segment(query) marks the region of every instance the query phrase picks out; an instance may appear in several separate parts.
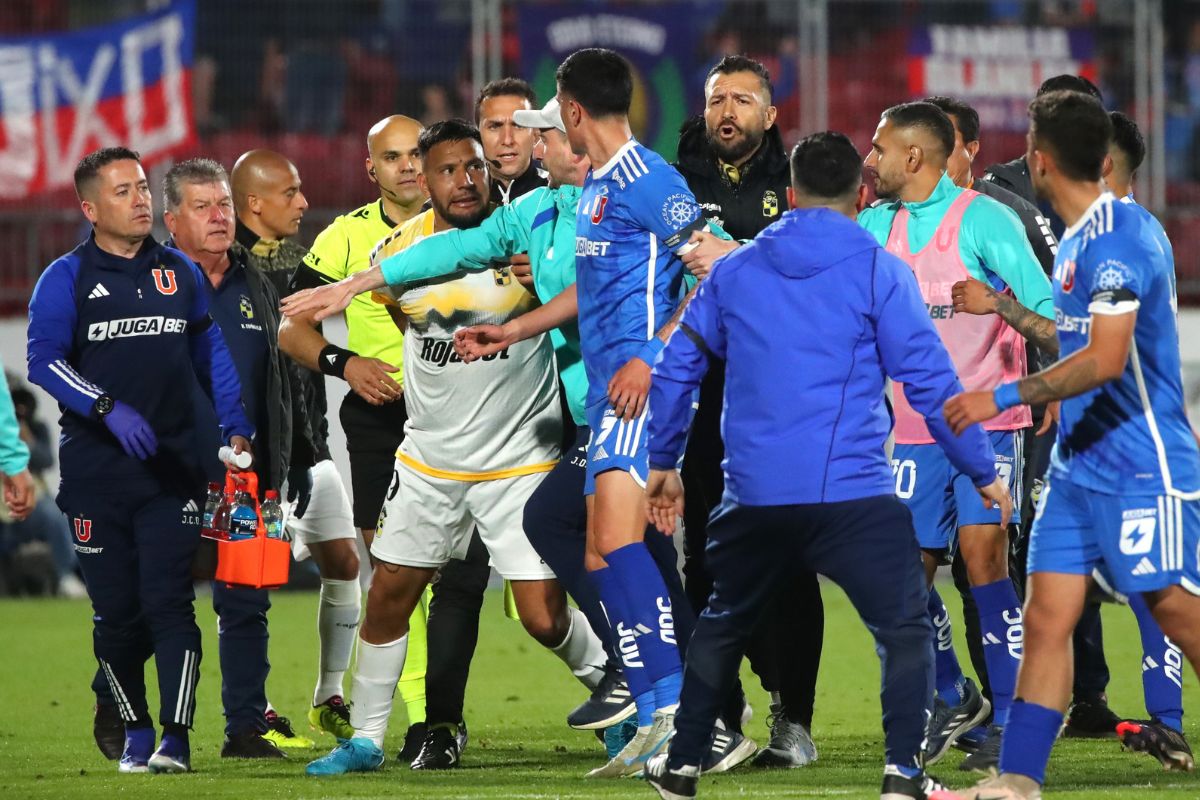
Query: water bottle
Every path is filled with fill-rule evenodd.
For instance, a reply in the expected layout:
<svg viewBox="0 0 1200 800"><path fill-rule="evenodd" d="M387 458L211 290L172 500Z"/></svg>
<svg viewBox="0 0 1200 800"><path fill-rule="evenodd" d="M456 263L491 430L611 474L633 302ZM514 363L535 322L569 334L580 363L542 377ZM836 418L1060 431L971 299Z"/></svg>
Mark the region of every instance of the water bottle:
<svg viewBox="0 0 1200 800"><path fill-rule="evenodd" d="M207 492L207 497L201 521L201 536L207 538L219 538L214 527L214 519L217 511L221 505L224 496L219 483L209 482Z"/></svg>
<svg viewBox="0 0 1200 800"><path fill-rule="evenodd" d="M283 517L278 492L274 490L267 490L266 497L261 506L262 521L268 538L283 539Z"/></svg>
<svg viewBox="0 0 1200 800"><path fill-rule="evenodd" d="M231 517L234 495L221 491L218 484L218 504L213 514L212 529L214 538L221 540L228 540L230 536Z"/></svg>
<svg viewBox="0 0 1200 800"><path fill-rule="evenodd" d="M248 492L242 490L236 494L235 503L230 518L229 540L234 541L240 541L254 538L257 532L258 522L258 517L253 500Z"/></svg>

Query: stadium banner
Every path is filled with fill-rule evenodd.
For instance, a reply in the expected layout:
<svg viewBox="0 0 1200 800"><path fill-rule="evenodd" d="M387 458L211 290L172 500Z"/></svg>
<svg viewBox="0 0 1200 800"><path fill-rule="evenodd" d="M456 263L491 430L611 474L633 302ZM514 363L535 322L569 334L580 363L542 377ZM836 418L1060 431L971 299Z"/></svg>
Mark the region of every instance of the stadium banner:
<svg viewBox="0 0 1200 800"><path fill-rule="evenodd" d="M679 129L688 114L688 85L697 65L693 56L698 31L694 30L695 7L689 3L663 3L650 6L626 5L599 12L595 6L564 2L559 4L520 4L518 18L521 75L532 84L542 104L556 93L555 72L559 64L574 51L598 46L618 51L633 65L634 91L629 121L637 139L669 160L675 160Z"/></svg>
<svg viewBox="0 0 1200 800"><path fill-rule="evenodd" d="M194 47L196 0L174 0L159 11L112 24L62 34L0 37L0 198L21 198L71 185L74 166L83 155L95 148L121 144L138 151L149 162L191 143L194 135L190 78Z"/></svg>
<svg viewBox="0 0 1200 800"><path fill-rule="evenodd" d="M970 103L979 111L983 129L1025 131L1028 124L1027 105L1044 79L1060 74L1079 74L1096 83L1095 40L1092 31L1057 27L931 25L914 28L909 35L908 80L911 97L918 98L933 95L945 95L960 98Z"/></svg>

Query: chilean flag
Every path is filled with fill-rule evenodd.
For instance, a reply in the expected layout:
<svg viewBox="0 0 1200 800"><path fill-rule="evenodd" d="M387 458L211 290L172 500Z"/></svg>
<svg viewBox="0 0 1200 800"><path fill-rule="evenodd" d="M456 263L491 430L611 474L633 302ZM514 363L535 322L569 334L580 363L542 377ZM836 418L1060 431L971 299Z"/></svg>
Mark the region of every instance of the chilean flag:
<svg viewBox="0 0 1200 800"><path fill-rule="evenodd" d="M82 156L102 146L123 145L138 151L147 163L190 145L195 137L190 94L195 32L195 0L176 0L162 10L109 25L54 35L0 37L0 198L21 198L71 185L74 167Z"/></svg>

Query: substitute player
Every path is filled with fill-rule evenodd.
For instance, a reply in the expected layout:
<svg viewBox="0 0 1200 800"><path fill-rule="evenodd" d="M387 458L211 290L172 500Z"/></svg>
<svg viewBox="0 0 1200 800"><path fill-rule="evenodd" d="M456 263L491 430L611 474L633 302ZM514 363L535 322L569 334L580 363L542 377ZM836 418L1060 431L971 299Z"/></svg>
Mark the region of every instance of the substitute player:
<svg viewBox="0 0 1200 800"><path fill-rule="evenodd" d="M955 142L953 125L939 107L918 101L884 111L865 164L874 174L877 194L898 199L866 210L858 219L887 249L913 267L929 312L966 387L975 387L1005 377L1018 377L1026 373L1023 336L1049 352L1055 352L1049 285L1013 212L989 198L956 187L944 171ZM979 614L994 705L994 724L986 740L964 762L966 769L988 767L998 758L999 733L1005 721L1020 655L1021 607L1007 569L1008 535L995 510L978 507L968 481L933 444L925 422L908 404L902 384L895 387L896 445L893 455L897 493L913 512L930 584L936 567L957 546L963 555ZM949 701L938 696L930 726L927 755L932 763L942 756L957 737L987 718L989 705L972 682L965 682L949 688ZM997 458L997 471L1019 498L1022 430L1032 424L1028 407L1018 407L987 426ZM957 285L969 278L985 281L996 298L995 312L977 317L963 302Z"/></svg>
<svg viewBox="0 0 1200 800"><path fill-rule="evenodd" d="M125 748L119 764L120 772L190 772L189 730L192 726L202 641L194 616L191 566L199 540L197 507L203 502L203 479L195 455L196 434L190 381L180 379L179 365L189 364L216 407L224 439L238 452L248 452L253 431L241 407L241 388L228 350L209 313L203 273L185 256L152 240L152 195L137 154L123 147L100 149L82 158L73 177L83 213L94 229L87 241L52 263L40 277L29 306L28 361L30 380L46 389L63 407L60 459L62 479L57 503L71 521L79 561L93 606L94 649L125 724ZM157 666L163 736L158 748L147 705L144 664L152 654Z"/></svg>
<svg viewBox="0 0 1200 800"><path fill-rule="evenodd" d="M1031 538L1025 650L1013 709L1004 736L999 775L960 796L1029 800L1040 797L1047 763L1071 694L1071 634L1083 608L1094 571L1122 594L1141 594L1164 632L1180 647L1194 668L1200 667L1200 565L1196 557L1200 522L1200 453L1187 418L1182 383L1172 272L1158 229L1143 213L1102 190L1101 171L1112 135L1112 123L1099 102L1076 92L1051 92L1031 102L1027 160L1034 185L1067 224L1056 260L1054 283L1058 334L1064 358L1046 371L984 391L965 393L946 402L945 417L956 431L1022 403L1062 401L1062 412L1049 477Z"/></svg>
<svg viewBox="0 0 1200 800"><path fill-rule="evenodd" d="M361 632L351 718L356 735L307 768L310 776L376 770L383 761L382 744L392 703L392 693L406 658L408 616L436 571L452 557L463 553L476 526L500 575L510 581L522 625L538 641L555 652L582 681L599 680L605 658L599 641L586 625L572 624L563 592L524 535L520 514L529 495L558 461L561 424L552 350L547 336L514 345L483 364L468 367L453 355L453 333L465 320L501 323L529 309L536 300L504 268L391 289L394 301L407 321L405 372L410 417L372 553L377 562ZM487 212L488 179L477 128L459 119L430 126L418 141L423 160L422 185L428 188L433 208L405 224L381 244L383 257L440 230L477 225ZM454 726L432 727L438 746L453 751L457 744Z"/></svg>

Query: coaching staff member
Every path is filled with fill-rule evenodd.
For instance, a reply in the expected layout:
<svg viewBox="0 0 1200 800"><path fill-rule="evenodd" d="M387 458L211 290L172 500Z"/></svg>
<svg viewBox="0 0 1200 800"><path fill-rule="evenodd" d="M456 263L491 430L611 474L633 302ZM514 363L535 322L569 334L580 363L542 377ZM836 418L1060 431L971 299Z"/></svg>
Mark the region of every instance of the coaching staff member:
<svg viewBox="0 0 1200 800"><path fill-rule="evenodd" d="M249 451L253 431L242 409L240 381L220 331L209 315L203 274L184 254L153 241L151 192L137 153L120 147L101 149L82 158L73 177L83 213L94 228L87 241L52 263L39 278L29 305L28 362L30 379L50 393L62 406L61 483L57 503L70 520L94 613L94 648L126 725L126 744L119 768L123 772L181 772L190 770L189 730L193 717L202 639L194 617L191 565L199 540L199 512L204 486L195 452L192 382L178 371L189 364L216 407L223 438L236 452ZM163 738L157 750L146 698L144 663L152 654L157 666Z"/></svg>

